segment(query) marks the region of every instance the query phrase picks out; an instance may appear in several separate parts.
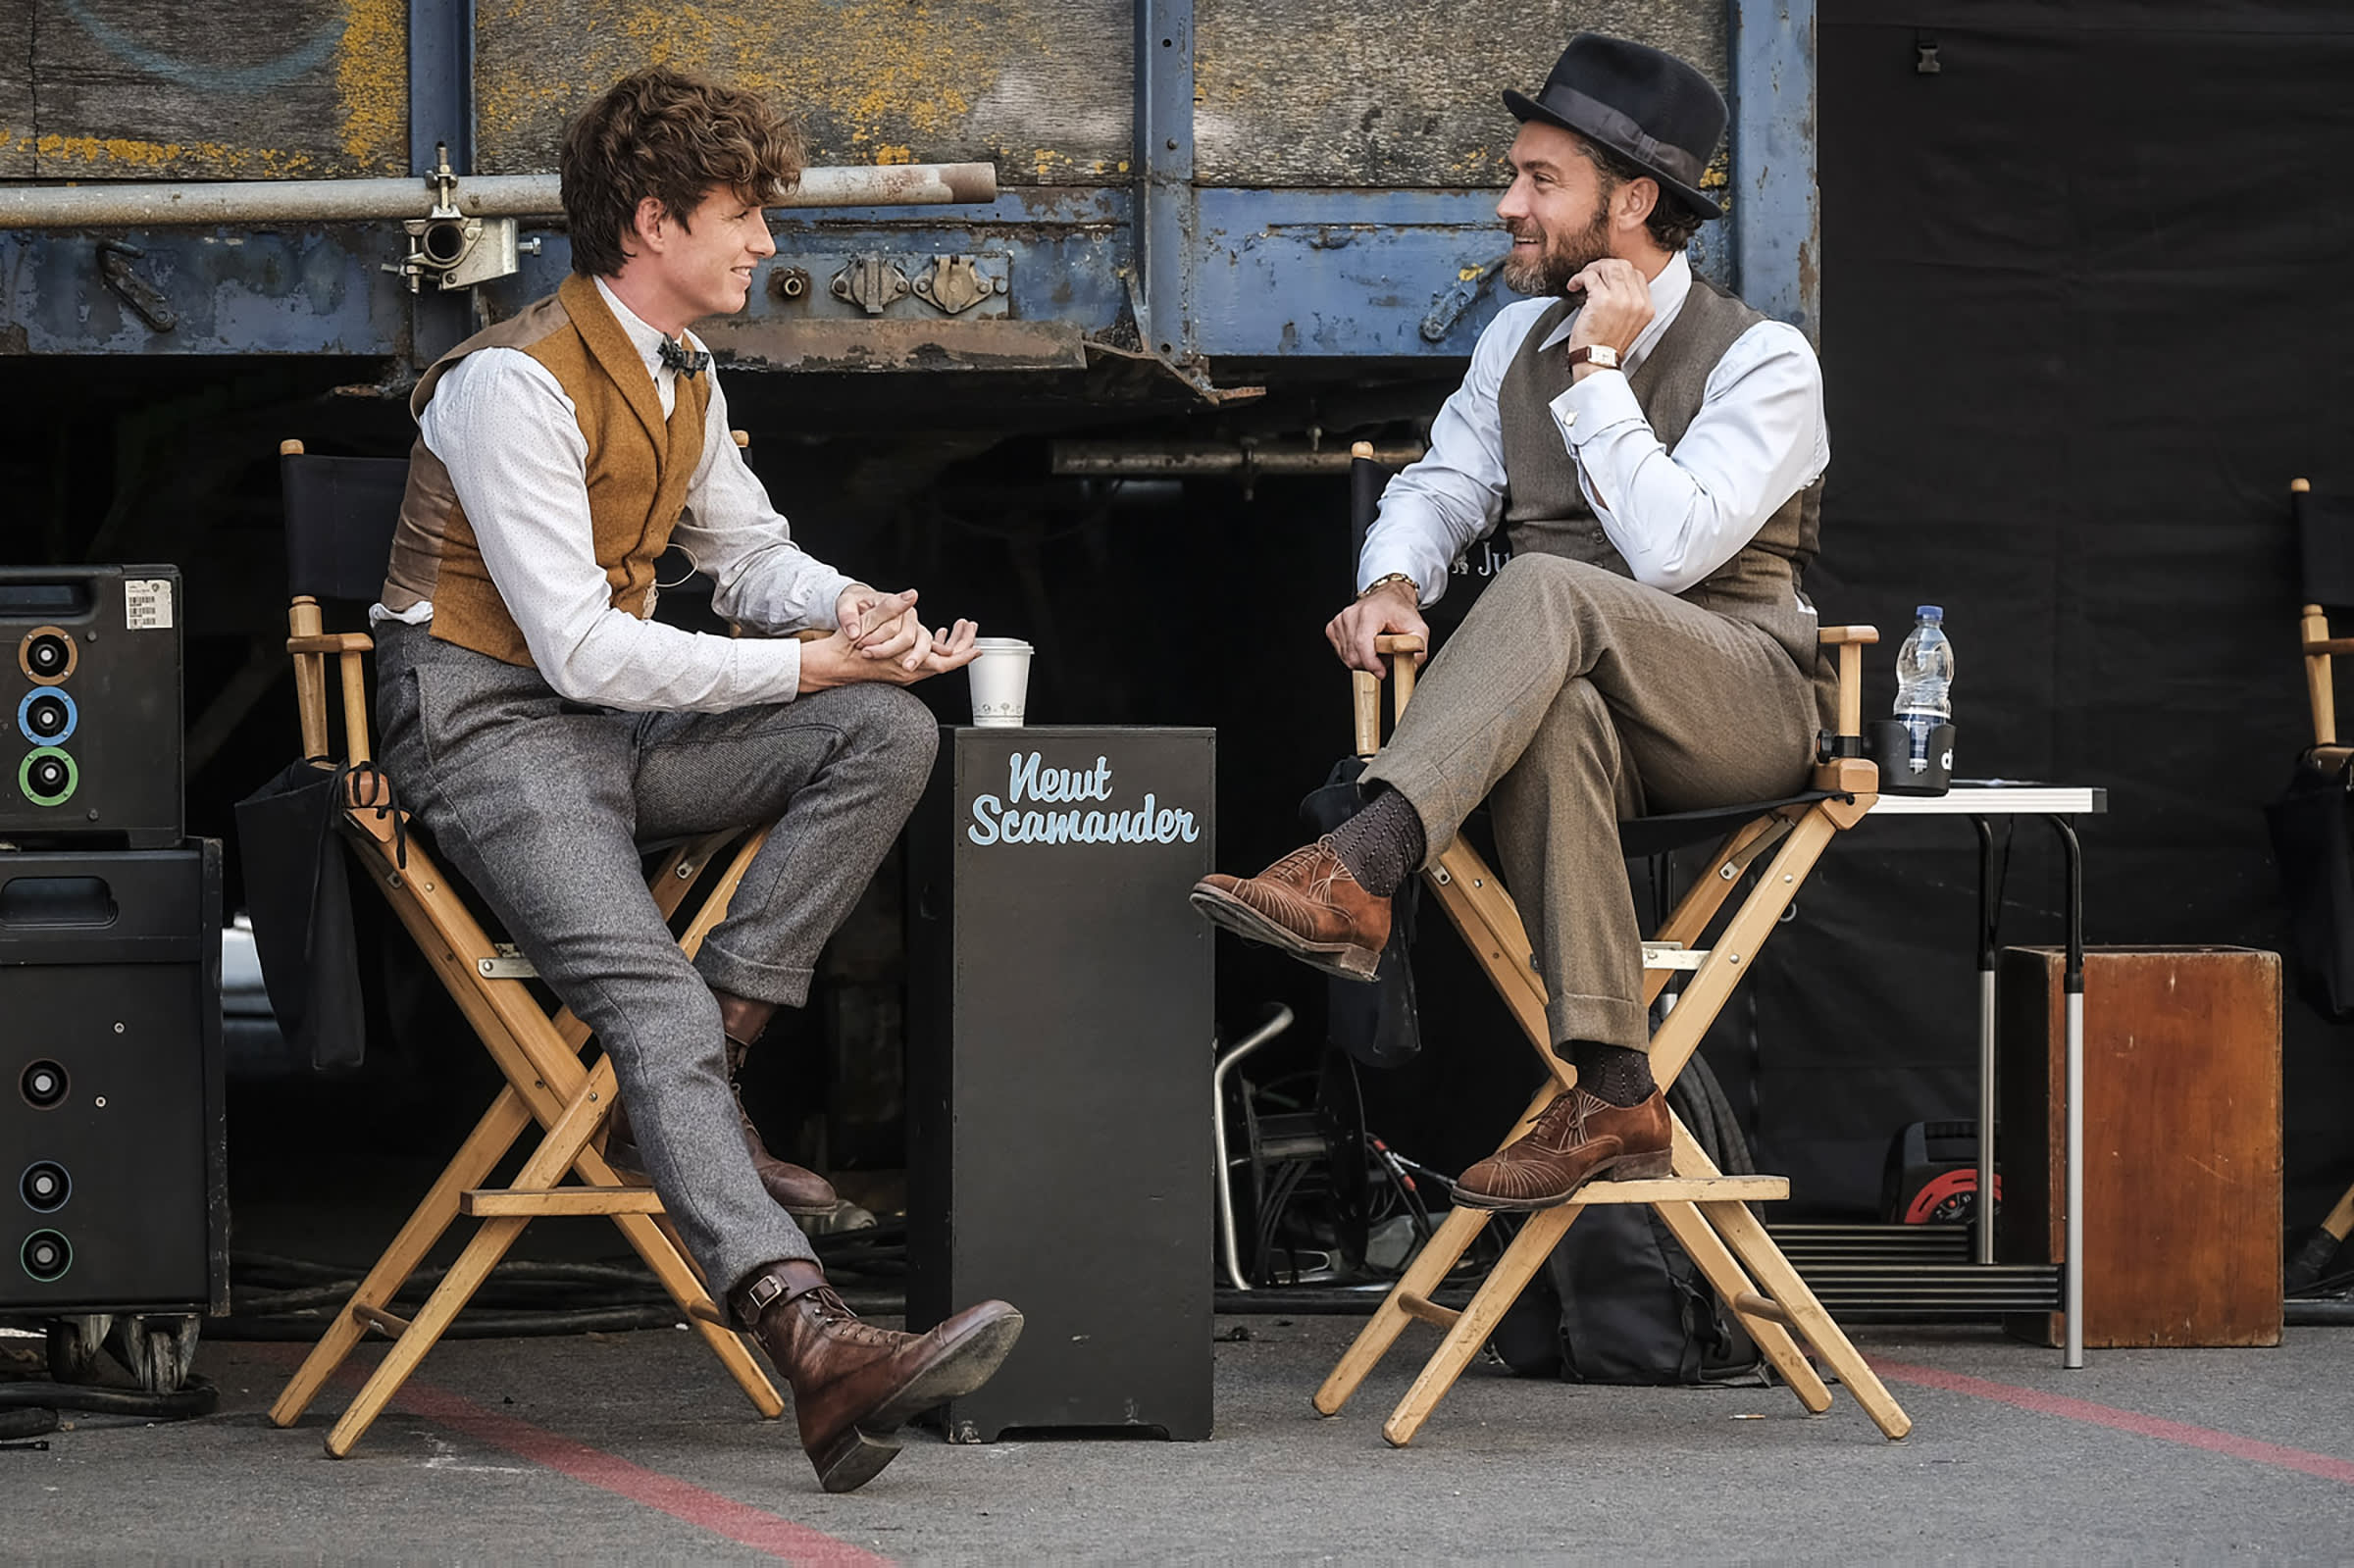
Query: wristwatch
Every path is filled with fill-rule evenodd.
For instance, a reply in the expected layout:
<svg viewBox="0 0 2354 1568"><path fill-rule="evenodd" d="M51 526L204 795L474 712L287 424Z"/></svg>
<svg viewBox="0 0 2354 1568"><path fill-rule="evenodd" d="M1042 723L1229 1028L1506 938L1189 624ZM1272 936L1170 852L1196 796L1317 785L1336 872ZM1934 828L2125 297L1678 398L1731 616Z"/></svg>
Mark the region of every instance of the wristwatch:
<svg viewBox="0 0 2354 1568"><path fill-rule="evenodd" d="M1598 369L1619 369L1619 355L1616 349L1608 345L1597 344L1581 346L1570 350L1566 356L1566 364L1573 368L1582 364L1589 364Z"/></svg>
<svg viewBox="0 0 2354 1568"><path fill-rule="evenodd" d="M1420 587L1411 578L1403 573L1394 572L1382 576L1366 585L1356 596L1360 600L1390 583L1404 583L1418 601Z"/></svg>

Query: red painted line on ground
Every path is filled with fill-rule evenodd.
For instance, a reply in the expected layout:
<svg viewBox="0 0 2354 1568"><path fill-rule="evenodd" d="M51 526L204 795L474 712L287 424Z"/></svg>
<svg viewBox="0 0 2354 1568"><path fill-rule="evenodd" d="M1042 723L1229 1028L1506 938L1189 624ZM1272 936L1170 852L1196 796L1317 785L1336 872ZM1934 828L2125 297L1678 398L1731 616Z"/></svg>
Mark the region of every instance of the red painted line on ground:
<svg viewBox="0 0 2354 1568"><path fill-rule="evenodd" d="M437 1424L579 1481L780 1558L820 1568L894 1568L893 1561L825 1533L546 1431L413 1378L403 1384L391 1402ZM302 1353L298 1346L253 1346L287 1365L298 1363ZM364 1379L367 1369L344 1364L333 1381L353 1388Z"/></svg>
<svg viewBox="0 0 2354 1568"><path fill-rule="evenodd" d="M405 1384L393 1402L448 1428L592 1486L668 1514L731 1540L791 1561L830 1568L879 1568L890 1560L814 1529L559 1436L414 1379Z"/></svg>
<svg viewBox="0 0 2354 1568"><path fill-rule="evenodd" d="M1994 1400L2038 1413L2118 1430L2354 1486L2354 1463L2348 1460L2091 1402L1935 1369L1868 1357L1868 1361L1884 1379Z"/></svg>

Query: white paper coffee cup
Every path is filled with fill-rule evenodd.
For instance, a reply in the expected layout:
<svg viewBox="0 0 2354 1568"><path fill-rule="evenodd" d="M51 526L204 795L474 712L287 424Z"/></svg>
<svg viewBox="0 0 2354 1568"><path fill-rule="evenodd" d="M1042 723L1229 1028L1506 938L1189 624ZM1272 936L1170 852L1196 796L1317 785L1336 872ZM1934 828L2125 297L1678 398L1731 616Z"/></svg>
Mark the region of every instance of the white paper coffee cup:
<svg viewBox="0 0 2354 1568"><path fill-rule="evenodd" d="M1025 640L1007 637L981 637L975 641L980 654L967 666L973 704L973 720L976 727L1021 727L1025 721L1027 677L1034 647Z"/></svg>

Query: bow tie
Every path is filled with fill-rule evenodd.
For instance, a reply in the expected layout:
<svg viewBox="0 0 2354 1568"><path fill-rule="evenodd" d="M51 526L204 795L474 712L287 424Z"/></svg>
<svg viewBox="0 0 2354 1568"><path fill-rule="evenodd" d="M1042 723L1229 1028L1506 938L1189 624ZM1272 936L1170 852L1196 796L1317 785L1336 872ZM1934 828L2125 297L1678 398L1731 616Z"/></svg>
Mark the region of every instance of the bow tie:
<svg viewBox="0 0 2354 1568"><path fill-rule="evenodd" d="M708 365L710 357L708 352L700 349L690 350L665 335L658 350L660 363L681 376L691 379Z"/></svg>

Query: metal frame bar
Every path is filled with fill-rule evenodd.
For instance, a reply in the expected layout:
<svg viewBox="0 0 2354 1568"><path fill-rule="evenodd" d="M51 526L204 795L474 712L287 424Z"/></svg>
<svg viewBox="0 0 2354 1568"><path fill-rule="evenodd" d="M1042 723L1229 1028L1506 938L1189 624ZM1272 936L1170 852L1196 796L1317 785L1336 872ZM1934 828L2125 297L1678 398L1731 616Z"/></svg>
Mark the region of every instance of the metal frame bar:
<svg viewBox="0 0 2354 1568"><path fill-rule="evenodd" d="M1728 18L1732 174L1729 212L1738 294L1756 309L1800 328L1813 340L1819 336L1820 222L1816 150L1817 78L1816 60L1817 0L1731 0Z"/></svg>
<svg viewBox="0 0 2354 1568"><path fill-rule="evenodd" d="M1193 244L1199 228L1195 187L1194 97L1195 93L1194 20L1192 0L1137 0L1135 15L1135 164L1137 195L1135 249L1137 327L1145 349L1173 364L1185 364L1198 357L1192 304Z"/></svg>
<svg viewBox="0 0 2354 1568"><path fill-rule="evenodd" d="M437 167L439 149L445 146L450 167L460 175L472 173L475 124L473 74L474 0L408 0L408 101L411 173L422 180ZM420 290L409 295L411 348L417 364L425 365L470 334L476 319L473 290L447 291Z"/></svg>

